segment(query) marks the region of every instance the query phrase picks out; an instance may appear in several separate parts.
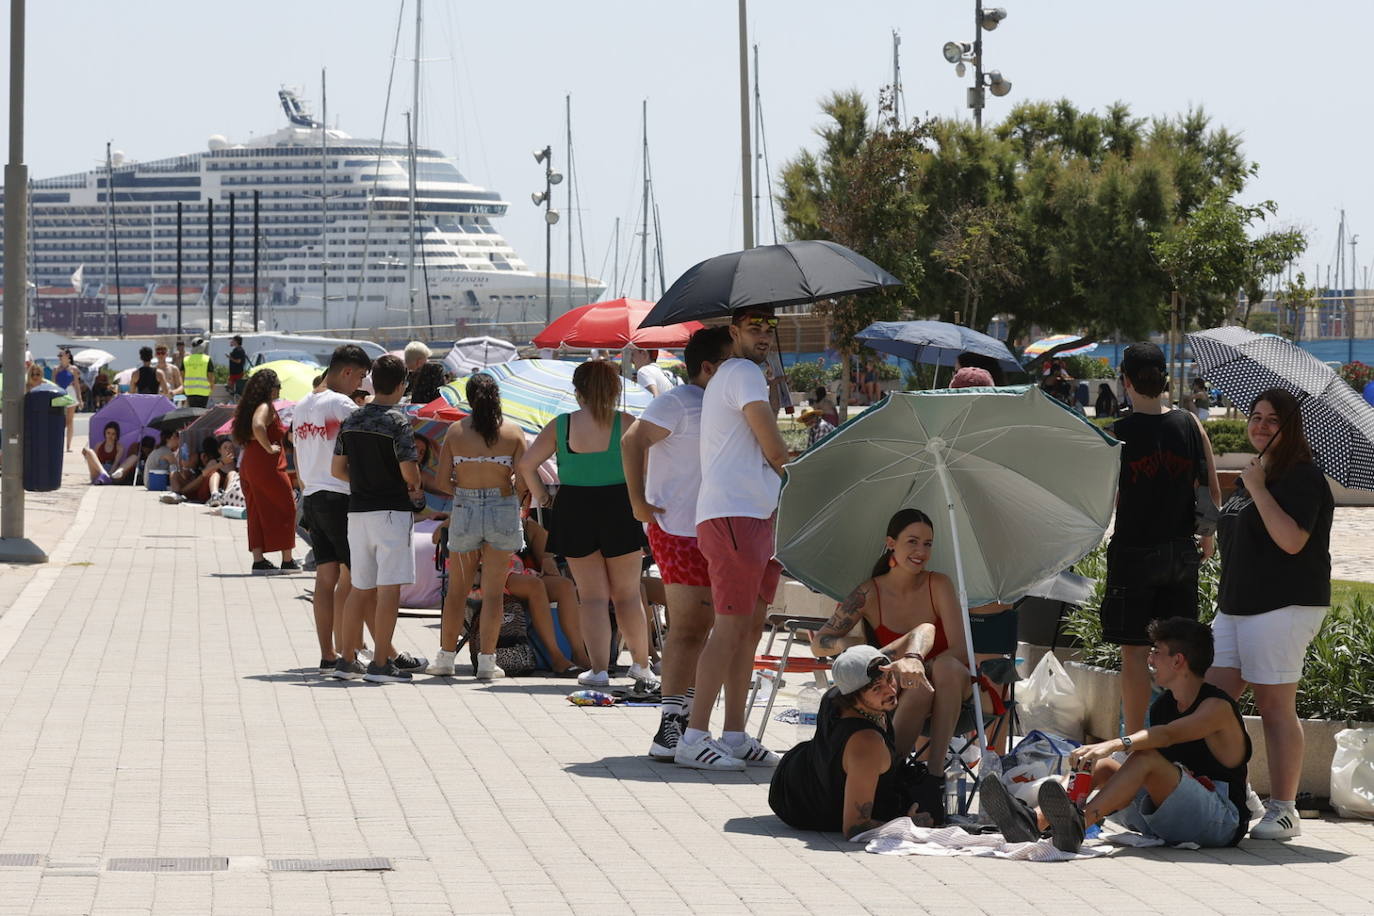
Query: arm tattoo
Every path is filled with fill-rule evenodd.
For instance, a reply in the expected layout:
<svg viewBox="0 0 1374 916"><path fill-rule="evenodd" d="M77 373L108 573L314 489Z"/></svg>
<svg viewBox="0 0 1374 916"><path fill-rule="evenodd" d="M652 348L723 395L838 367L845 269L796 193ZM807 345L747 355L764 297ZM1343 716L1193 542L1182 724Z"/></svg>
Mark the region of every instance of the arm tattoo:
<svg viewBox="0 0 1374 916"><path fill-rule="evenodd" d="M838 606L837 610L817 634L817 645L826 649L835 648L839 639L848 634L860 619L863 606L867 603L868 591L864 585L860 585Z"/></svg>
<svg viewBox="0 0 1374 916"><path fill-rule="evenodd" d="M846 838L851 839L861 833L882 826L882 824L872 818L873 802L870 801L857 806L859 819L845 831Z"/></svg>

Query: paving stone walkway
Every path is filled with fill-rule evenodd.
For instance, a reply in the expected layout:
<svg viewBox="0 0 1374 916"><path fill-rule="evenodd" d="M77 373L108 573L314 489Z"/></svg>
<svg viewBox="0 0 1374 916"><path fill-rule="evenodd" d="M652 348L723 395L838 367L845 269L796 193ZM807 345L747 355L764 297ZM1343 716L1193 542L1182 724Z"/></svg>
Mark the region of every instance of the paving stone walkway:
<svg viewBox="0 0 1374 916"><path fill-rule="evenodd" d="M766 772L706 776L645 758L658 711L648 708L580 709L566 703L567 682L529 677L480 686L466 676L381 686L320 680L307 592L311 576L253 578L242 525L197 506L163 506L147 493L124 488L79 489L50 541L52 563L23 573L22 586L0 600L0 916L11 913L628 913L1062 913L1077 909L1130 913L1374 913L1374 824L1309 820L1304 838L1288 844L1250 842L1226 851L1143 850L1094 861L1052 865L963 858L892 858L869 855L834 835L807 835L783 827L768 811ZM270 860L389 858L393 871L290 872L269 869ZM177 873L116 870L150 857L207 858L224 870ZM438 635L431 618L406 618L397 632L399 646L431 656ZM772 725L774 744L790 742L790 726Z"/></svg>

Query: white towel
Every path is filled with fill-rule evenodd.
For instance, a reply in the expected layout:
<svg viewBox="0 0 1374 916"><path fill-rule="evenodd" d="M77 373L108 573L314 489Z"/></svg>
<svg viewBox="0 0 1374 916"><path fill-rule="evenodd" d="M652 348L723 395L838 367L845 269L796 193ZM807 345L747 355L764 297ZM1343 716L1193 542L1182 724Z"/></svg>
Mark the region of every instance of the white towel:
<svg viewBox="0 0 1374 916"><path fill-rule="evenodd" d="M915 826L909 817L901 817L879 827L855 836L853 842L865 842L866 852L883 855L975 856L1039 862L1057 862L1093 858L1109 854L1110 850L1096 846L1084 846L1076 853L1068 853L1055 848L1050 840L1044 839L1037 842L1009 843L999 834L971 834L956 826L925 828Z"/></svg>

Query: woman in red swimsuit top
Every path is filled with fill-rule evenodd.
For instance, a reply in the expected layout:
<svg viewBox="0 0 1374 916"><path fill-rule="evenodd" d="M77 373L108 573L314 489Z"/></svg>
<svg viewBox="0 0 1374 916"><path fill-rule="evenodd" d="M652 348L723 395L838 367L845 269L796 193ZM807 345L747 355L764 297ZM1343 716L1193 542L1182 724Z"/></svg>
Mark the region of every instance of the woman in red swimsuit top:
<svg viewBox="0 0 1374 916"><path fill-rule="evenodd" d="M943 754L953 734L961 704L971 693L963 630L964 618L950 577L926 568L934 540L934 526L926 513L908 507L893 514L886 528L885 549L877 561L871 577L858 585L821 629L812 634L812 651L818 656L833 656L846 647L841 640L862 622L867 641L892 659L900 693L893 719L896 751L902 756L911 752L929 718L931 740L927 748ZM943 761L937 756L932 766L939 769Z"/></svg>

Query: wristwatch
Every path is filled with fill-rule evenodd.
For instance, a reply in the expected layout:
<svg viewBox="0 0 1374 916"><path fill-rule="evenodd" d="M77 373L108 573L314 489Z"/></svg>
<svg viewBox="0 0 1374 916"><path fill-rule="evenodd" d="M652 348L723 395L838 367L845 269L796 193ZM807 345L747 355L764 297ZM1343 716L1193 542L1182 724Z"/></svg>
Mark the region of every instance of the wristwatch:
<svg viewBox="0 0 1374 916"><path fill-rule="evenodd" d="M1128 736L1123 736L1121 739L1123 751L1130 754L1132 745L1132 739Z"/></svg>

